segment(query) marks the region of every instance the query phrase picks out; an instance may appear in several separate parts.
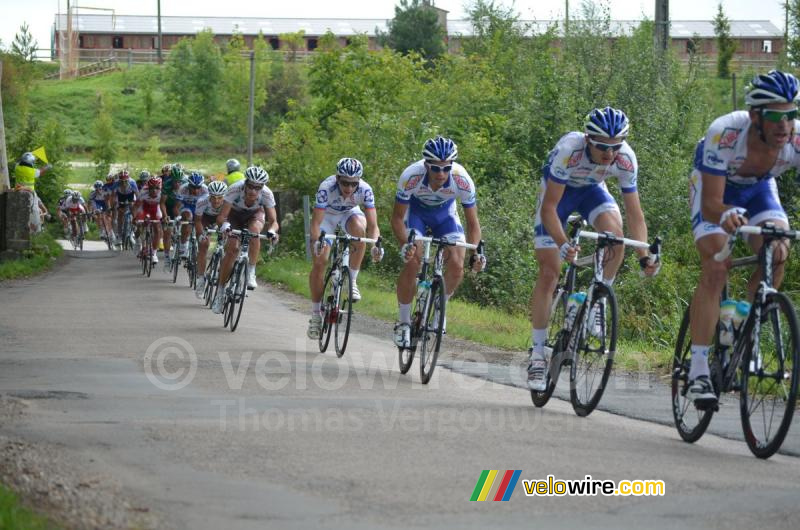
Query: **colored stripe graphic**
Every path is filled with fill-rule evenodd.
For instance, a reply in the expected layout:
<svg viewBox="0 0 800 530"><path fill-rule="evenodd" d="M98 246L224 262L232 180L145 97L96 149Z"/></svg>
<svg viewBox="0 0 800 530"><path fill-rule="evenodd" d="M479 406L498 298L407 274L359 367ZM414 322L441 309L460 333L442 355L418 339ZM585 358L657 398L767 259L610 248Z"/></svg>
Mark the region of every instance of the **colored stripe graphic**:
<svg viewBox="0 0 800 530"><path fill-rule="evenodd" d="M498 490L493 497L493 501L501 501L504 495L514 471L512 470L506 470L504 474Z"/></svg>
<svg viewBox="0 0 800 530"><path fill-rule="evenodd" d="M519 478L521 474L521 470L514 470L513 474L510 479L508 485L502 498L502 501L509 501L519 481Z"/></svg>
<svg viewBox="0 0 800 530"><path fill-rule="evenodd" d="M489 473L479 496L478 501L485 501L493 483L498 472L498 470L489 470Z"/></svg>
<svg viewBox="0 0 800 530"><path fill-rule="evenodd" d="M489 473L489 470L483 470L472 494L470 501L477 501L484 484Z"/></svg>

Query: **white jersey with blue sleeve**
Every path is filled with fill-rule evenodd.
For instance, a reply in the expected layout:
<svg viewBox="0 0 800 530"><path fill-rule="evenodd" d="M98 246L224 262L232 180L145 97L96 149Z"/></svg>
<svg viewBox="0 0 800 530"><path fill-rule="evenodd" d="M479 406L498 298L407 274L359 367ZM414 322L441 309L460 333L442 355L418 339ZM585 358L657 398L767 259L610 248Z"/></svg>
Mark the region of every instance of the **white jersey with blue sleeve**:
<svg viewBox="0 0 800 530"><path fill-rule="evenodd" d="M440 188L434 191L430 188L424 160L420 160L407 167L403 172L397 184L396 202L403 204L410 204L412 209L420 208L425 209L449 209L455 212L455 202L457 198L465 209L474 207L477 201L474 182L464 167L454 162L448 179Z"/></svg>
<svg viewBox="0 0 800 530"><path fill-rule="evenodd" d="M348 198L342 195L338 184L336 174L328 177L319 185L314 206L317 209L321 209L325 210L326 214L341 214L349 211L362 205L367 209L375 209L374 193L370 185L360 178L357 188Z"/></svg>
<svg viewBox="0 0 800 530"><path fill-rule="evenodd" d="M200 188L201 191L196 194L192 192L198 188L193 188L188 184L184 184L178 189L177 198L185 206L189 206L194 207L200 198L208 195L208 187L203 183Z"/></svg>
<svg viewBox="0 0 800 530"><path fill-rule="evenodd" d="M575 188L600 184L610 178L616 177L623 193L637 192L638 163L634 151L627 142L623 140L623 145L610 165L600 165L593 162L589 154L589 149L585 134L580 132L570 132L562 137L548 156L548 160L543 169L545 179L549 180Z"/></svg>

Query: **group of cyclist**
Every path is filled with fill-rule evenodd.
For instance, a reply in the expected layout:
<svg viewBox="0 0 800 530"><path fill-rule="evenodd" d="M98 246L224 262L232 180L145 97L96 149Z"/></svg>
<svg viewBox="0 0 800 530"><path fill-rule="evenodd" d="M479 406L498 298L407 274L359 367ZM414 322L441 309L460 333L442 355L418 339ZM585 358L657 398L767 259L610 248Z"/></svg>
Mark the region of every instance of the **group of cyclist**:
<svg viewBox="0 0 800 530"><path fill-rule="evenodd" d="M748 110L731 112L715 120L697 145L690 179L690 203L692 228L703 271L691 302L691 361L689 393L698 408L713 407L717 399L709 374L708 358L719 314L719 297L727 278L728 264L712 258L738 226L770 223L788 229L788 219L779 199L775 178L790 169L800 167L800 141L797 118L800 87L794 75L775 70L755 76L745 93ZM621 210L605 184L610 177L618 180L630 234L636 240L647 241L648 231L637 188L638 166L636 155L627 140L631 125L624 111L609 106L592 110L585 119L583 131L571 131L559 139L543 166L533 230L538 276L531 297L531 347L529 351L528 384L531 390L544 391L549 360L545 346L552 299L563 261L574 261L580 249L565 233L568 216L576 211L598 231L624 235ZM179 164L163 166L160 177L142 171L136 184L125 170L95 183L87 206L78 192L67 192L58 207L66 228L70 213L98 213L103 237L120 239L112 229L111 213L116 207L118 228L125 208L133 207L136 219L182 219L179 254L184 256L191 229L199 240L198 267L203 271L209 243L204 230L216 224L222 231L245 229L258 234L267 229L277 240L278 223L267 171L255 166L242 171L237 160L228 160L226 182L214 181L206 185L200 173L185 174ZM404 264L397 281L398 320L394 328L394 341L398 348L410 347L411 305L421 264L422 244L411 241L410 234L478 244L481 238L475 184L466 169L456 161L459 149L451 139L439 136L425 141L421 159L408 166L398 179L390 229L399 243ZM341 158L334 174L324 179L318 187L310 228L314 259L309 278L311 310L307 336L318 340L322 323L323 279L331 243L319 234L332 233L338 228L355 237L381 238L373 190L363 179L364 167L356 158ZM464 277L465 247L449 246L445 251L445 298L452 296ZM353 303L362 298L356 281L367 245L356 241L352 247L349 266ZM228 238L219 279L223 286L238 255L238 238ZM640 267L646 276L656 276L662 263L643 249L637 249ZM256 288L255 265L259 252L259 238L254 238L249 250L248 289ZM604 282L611 286L625 254L615 252L606 264ZM789 245L779 245L775 251L775 284L781 281ZM163 236L165 256L169 256L172 225L156 226L155 249ZM468 267L477 273L486 267L486 256L472 250ZM762 273L756 269L749 281L749 297L753 296ZM374 243L369 254L375 263L383 259L384 249ZM211 310L221 313L224 289L218 289ZM750 237L748 243L756 253L761 245L760 237ZM466 231L458 214L457 203L461 204L466 222ZM197 290L202 293L206 278L199 276Z"/></svg>

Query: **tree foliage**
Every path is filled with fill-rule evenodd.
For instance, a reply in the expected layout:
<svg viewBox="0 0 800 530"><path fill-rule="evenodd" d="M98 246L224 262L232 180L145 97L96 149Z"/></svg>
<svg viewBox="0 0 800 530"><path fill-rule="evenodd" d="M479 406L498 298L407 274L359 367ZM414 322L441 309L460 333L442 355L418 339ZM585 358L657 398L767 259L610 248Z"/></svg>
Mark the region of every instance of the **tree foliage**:
<svg viewBox="0 0 800 530"><path fill-rule="evenodd" d="M387 46L403 54L414 52L418 53L428 60L435 59L441 56L445 50L445 35L444 30L439 23L438 15L426 0L400 0L400 4L395 7L395 16L387 25L387 32L377 32L379 43L383 46Z"/></svg>
<svg viewBox="0 0 800 530"><path fill-rule="evenodd" d="M730 77L730 62L736 50L737 45L730 35L730 23L723 10L721 1L718 5L718 11L713 21L716 38L717 48L718 53L717 58L717 75L721 78L726 78Z"/></svg>
<svg viewBox="0 0 800 530"><path fill-rule="evenodd" d="M15 36L10 49L12 53L20 57L22 60L31 62L35 59L38 46L38 42L31 34L27 22L23 22L18 33Z"/></svg>
<svg viewBox="0 0 800 530"><path fill-rule="evenodd" d="M97 115L93 127L93 137L94 141L93 152L93 161L96 165L96 176L103 177L108 173L111 163L115 162L118 154L118 145L116 137L116 133L113 122L111 106L106 95L102 93L98 93L97 98Z"/></svg>

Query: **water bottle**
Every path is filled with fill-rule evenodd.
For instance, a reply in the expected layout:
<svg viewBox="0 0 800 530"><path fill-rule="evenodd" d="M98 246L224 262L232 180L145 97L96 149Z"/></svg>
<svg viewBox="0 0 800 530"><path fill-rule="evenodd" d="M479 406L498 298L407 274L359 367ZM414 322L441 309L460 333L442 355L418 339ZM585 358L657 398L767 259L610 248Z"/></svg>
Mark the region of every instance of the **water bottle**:
<svg viewBox="0 0 800 530"><path fill-rule="evenodd" d="M732 318L732 322L734 330L737 336L741 329L742 324L747 317L749 313L751 305L746 301L739 301L736 305L735 312Z"/></svg>
<svg viewBox="0 0 800 530"><path fill-rule="evenodd" d="M568 298L565 322L565 329L571 329L579 308L584 302L586 298L586 293L582 292L577 292L570 295Z"/></svg>
<svg viewBox="0 0 800 530"><path fill-rule="evenodd" d="M736 310L736 301L731 299L727 299L721 302L719 322L720 323L719 344L722 346L731 346L733 343L733 325L732 320Z"/></svg>

